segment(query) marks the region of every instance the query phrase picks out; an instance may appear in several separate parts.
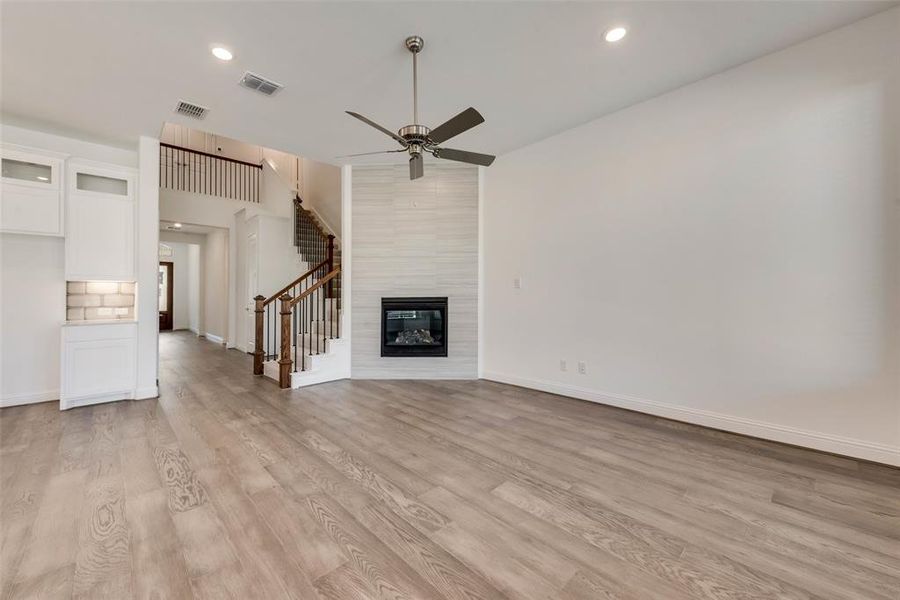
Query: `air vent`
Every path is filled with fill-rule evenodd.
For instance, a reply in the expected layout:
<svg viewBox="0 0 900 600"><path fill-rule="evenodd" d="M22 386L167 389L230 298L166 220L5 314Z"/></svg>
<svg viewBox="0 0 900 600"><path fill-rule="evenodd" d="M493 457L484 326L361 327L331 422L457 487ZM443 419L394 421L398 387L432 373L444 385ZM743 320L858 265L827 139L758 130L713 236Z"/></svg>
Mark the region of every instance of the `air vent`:
<svg viewBox="0 0 900 600"><path fill-rule="evenodd" d="M239 83L243 87L256 91L269 96L273 95L283 87L282 85L266 78L248 71L243 76Z"/></svg>
<svg viewBox="0 0 900 600"><path fill-rule="evenodd" d="M182 100L179 100L174 110L175 113L198 119L203 119L206 115L209 109L200 105Z"/></svg>

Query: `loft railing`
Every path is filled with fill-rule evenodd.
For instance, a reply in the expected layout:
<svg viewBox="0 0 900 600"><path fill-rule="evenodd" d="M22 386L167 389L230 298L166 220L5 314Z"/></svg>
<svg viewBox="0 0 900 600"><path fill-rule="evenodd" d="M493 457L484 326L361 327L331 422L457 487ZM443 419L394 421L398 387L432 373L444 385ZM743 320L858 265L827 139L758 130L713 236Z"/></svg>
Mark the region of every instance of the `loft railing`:
<svg viewBox="0 0 900 600"><path fill-rule="evenodd" d="M262 170L261 164L256 164L194 150L160 142L160 165L159 186L166 189L218 196L249 202L259 202Z"/></svg>
<svg viewBox="0 0 900 600"><path fill-rule="evenodd" d="M340 294L335 292L340 280L341 267L334 262L334 235L326 238L324 260L268 298L260 295L255 298L255 313L254 374L263 375L264 362L278 359L280 388L290 387L291 373L308 370L311 356L326 353L328 341L340 337L340 321L341 303Z"/></svg>

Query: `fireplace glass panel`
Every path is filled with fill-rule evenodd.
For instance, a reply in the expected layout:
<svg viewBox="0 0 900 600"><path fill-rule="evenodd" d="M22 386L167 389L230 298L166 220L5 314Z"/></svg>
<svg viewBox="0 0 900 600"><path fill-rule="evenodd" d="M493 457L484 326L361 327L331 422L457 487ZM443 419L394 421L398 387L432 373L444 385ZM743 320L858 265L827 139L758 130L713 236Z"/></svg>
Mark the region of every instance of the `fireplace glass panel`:
<svg viewBox="0 0 900 600"><path fill-rule="evenodd" d="M382 329L381 356L447 356L447 297L430 297L426 298L382 298Z"/></svg>
<svg viewBox="0 0 900 600"><path fill-rule="evenodd" d="M440 310L388 310L385 315L386 321L386 345L397 346L440 346L443 342L443 318Z"/></svg>

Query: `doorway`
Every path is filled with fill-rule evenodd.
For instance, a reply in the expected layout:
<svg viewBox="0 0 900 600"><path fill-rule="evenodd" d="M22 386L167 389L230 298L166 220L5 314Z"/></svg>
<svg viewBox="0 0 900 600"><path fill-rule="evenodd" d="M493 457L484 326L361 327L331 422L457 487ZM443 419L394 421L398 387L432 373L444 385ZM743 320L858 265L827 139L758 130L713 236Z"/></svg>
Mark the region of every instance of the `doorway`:
<svg viewBox="0 0 900 600"><path fill-rule="evenodd" d="M159 284L158 295L159 317L159 331L171 331L173 328L173 293L174 281L173 276L174 262L159 262Z"/></svg>

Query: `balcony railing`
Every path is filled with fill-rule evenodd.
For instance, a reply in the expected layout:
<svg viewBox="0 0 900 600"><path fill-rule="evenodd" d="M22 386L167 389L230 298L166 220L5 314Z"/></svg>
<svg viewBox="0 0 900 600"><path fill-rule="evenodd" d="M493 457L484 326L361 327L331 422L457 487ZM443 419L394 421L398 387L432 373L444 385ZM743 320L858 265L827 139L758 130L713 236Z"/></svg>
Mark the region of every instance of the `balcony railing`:
<svg viewBox="0 0 900 600"><path fill-rule="evenodd" d="M160 142L160 171L159 186L166 189L211 195L250 202L259 202L262 170L261 164L256 164L207 153Z"/></svg>

